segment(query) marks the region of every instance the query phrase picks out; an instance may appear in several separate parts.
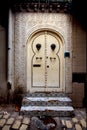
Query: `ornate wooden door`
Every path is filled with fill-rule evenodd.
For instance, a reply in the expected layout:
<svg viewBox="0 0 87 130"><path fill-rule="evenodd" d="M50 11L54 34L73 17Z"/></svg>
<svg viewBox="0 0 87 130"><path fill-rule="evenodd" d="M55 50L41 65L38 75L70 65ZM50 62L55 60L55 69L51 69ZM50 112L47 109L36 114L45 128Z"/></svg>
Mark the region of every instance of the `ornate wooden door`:
<svg viewBox="0 0 87 130"><path fill-rule="evenodd" d="M28 48L29 54L29 61L27 62L31 63L29 65L30 69L30 89L34 91L62 91L63 87L63 85L62 87L64 80L63 82L64 77L63 76L64 68L63 61L64 55L63 48L63 44L61 44L59 38L54 34L48 31L44 31L40 33L39 33L35 36L34 37L29 44L29 50Z"/></svg>

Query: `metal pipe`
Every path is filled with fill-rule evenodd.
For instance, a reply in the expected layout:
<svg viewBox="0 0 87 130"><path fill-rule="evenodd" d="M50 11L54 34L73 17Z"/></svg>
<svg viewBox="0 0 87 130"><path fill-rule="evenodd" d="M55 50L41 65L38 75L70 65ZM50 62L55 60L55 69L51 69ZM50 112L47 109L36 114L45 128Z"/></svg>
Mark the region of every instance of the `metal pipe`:
<svg viewBox="0 0 87 130"><path fill-rule="evenodd" d="M9 8L9 12L8 25L8 75L7 79L8 77L8 81L11 85L12 81L12 72L11 67L12 69L11 65L12 67L12 19L11 14L12 16L11 11Z"/></svg>

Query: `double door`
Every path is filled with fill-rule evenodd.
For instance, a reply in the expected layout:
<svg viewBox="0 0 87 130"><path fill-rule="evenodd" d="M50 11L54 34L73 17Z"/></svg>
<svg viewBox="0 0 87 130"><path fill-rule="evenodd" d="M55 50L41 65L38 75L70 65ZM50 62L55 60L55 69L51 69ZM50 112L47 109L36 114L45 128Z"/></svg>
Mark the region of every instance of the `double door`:
<svg viewBox="0 0 87 130"><path fill-rule="evenodd" d="M63 79L63 73L64 69L63 62L63 46L60 42L59 38L54 34L48 31L44 31L40 33L39 33L35 36L34 37L31 41L30 45L29 45L30 50L28 50L31 54L29 55L30 59L28 62L30 62L30 72L28 72L32 74L30 74L31 82L30 80L31 84L30 82L31 89L35 90L36 91L62 91Z"/></svg>

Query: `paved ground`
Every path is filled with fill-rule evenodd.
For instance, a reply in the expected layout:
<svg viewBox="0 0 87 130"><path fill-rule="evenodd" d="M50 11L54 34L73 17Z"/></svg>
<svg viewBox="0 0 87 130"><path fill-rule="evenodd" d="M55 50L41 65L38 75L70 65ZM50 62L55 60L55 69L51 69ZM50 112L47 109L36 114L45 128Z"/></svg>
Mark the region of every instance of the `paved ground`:
<svg viewBox="0 0 87 130"><path fill-rule="evenodd" d="M70 117L65 118L63 117L52 117L54 118L48 117L32 117L30 118L26 116L22 116L18 114L20 113L15 111L16 110L14 105L1 105L0 108L0 130L87 130L87 127L86 120L87 122L86 113L87 115L86 110L85 108L81 108L75 109L75 116L70 118Z"/></svg>

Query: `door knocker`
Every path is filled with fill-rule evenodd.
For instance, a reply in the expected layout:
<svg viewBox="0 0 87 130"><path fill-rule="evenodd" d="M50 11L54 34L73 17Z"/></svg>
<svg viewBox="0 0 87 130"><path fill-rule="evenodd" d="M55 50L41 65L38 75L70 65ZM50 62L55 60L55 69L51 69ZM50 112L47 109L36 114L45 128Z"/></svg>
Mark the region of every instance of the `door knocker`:
<svg viewBox="0 0 87 130"><path fill-rule="evenodd" d="M36 47L38 51L40 50L41 46L42 45L38 43L37 45L36 43Z"/></svg>
<svg viewBox="0 0 87 130"><path fill-rule="evenodd" d="M53 52L55 50L56 46L55 44L51 44L51 46L50 46Z"/></svg>

